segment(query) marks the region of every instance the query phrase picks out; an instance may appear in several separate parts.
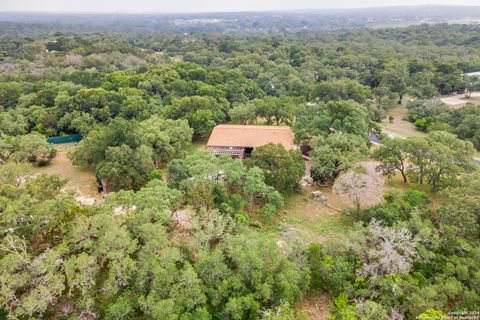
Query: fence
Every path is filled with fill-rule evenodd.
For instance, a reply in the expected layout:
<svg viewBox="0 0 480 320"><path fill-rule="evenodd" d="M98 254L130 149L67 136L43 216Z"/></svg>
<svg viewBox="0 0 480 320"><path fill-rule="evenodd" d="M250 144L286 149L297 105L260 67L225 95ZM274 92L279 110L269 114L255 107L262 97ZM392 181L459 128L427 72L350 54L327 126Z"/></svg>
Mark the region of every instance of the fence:
<svg viewBox="0 0 480 320"><path fill-rule="evenodd" d="M49 143L56 144L62 144L66 143L79 142L84 137L80 134L74 134L76 135L60 136L47 138L47 142Z"/></svg>

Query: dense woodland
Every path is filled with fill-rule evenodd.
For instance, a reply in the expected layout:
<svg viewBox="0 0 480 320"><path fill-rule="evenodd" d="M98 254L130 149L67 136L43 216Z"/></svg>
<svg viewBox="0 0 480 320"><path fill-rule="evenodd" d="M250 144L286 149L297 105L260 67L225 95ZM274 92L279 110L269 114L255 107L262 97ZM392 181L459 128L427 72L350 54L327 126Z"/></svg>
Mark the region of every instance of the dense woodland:
<svg viewBox="0 0 480 320"><path fill-rule="evenodd" d="M476 310L480 304L480 173L471 160L480 148L480 106L472 104L454 111L438 101L438 96L478 89L479 83L463 74L480 70L480 27L464 25L422 25L403 28L284 32L227 34L219 32L120 33L116 31L54 32L46 25L36 25L29 36L24 24L3 23L8 27L0 39L0 310L6 319L309 319L296 306L302 296L321 291L331 296L331 319L427 319L454 311ZM400 176L407 188L386 192L384 203L368 208L358 206L343 213L351 223L351 232L342 239L334 239L321 244L273 235L263 226L274 223L290 194L303 192L299 183L306 169L299 150L287 151L280 145L269 145L255 149L252 158L244 161L187 150L192 141L205 140L215 125L222 123L285 125L293 127L297 144L310 151L312 179L323 185L337 184L341 175L350 174L350 181L341 187L355 195L364 187L359 181L358 160L378 159L379 168L387 177ZM106 181L110 191L104 201L82 206L65 187L62 176L30 175L31 166L46 166L55 158L56 150L45 138L78 133L84 137L69 156L73 164L83 167ZM408 119L428 135L405 139L382 137L382 146L372 148L371 134L382 136L378 124L390 109L401 103L409 105ZM187 223L177 216L188 207L195 213Z"/></svg>

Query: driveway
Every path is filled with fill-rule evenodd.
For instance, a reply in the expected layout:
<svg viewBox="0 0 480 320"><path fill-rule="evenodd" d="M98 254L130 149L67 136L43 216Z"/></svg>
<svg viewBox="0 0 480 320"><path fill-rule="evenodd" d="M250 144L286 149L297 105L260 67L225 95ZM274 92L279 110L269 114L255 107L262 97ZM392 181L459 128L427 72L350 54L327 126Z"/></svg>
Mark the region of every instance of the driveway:
<svg viewBox="0 0 480 320"><path fill-rule="evenodd" d="M458 94L453 96L445 97L441 98L440 100L444 103L453 108L456 109L462 108L463 106L469 102L474 102L468 100L470 99L466 99L464 94ZM472 92L471 94L471 98L480 98L480 92Z"/></svg>

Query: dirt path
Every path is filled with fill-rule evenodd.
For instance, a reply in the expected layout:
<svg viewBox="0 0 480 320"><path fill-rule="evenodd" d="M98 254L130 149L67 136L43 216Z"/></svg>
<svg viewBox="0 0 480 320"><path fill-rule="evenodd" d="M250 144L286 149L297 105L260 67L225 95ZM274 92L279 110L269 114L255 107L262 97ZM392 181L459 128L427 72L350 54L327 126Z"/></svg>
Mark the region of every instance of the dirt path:
<svg viewBox="0 0 480 320"><path fill-rule="evenodd" d="M365 169L367 175L371 178L373 182L379 185L384 185L385 183L385 179L380 172L376 170L377 166L379 166L381 162L375 161L362 161L358 163Z"/></svg>
<svg viewBox="0 0 480 320"><path fill-rule="evenodd" d="M327 294L322 293L318 292L310 292L303 297L299 303L297 307L299 311L305 312L311 320L324 320L328 319L329 315L330 305L331 301L331 297Z"/></svg>

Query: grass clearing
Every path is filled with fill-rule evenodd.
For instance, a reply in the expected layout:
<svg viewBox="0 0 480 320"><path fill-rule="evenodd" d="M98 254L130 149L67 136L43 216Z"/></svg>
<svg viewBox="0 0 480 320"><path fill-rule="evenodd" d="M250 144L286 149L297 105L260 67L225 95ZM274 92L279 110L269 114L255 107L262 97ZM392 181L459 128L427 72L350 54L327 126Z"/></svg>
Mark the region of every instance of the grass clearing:
<svg viewBox="0 0 480 320"><path fill-rule="evenodd" d="M278 232L293 232L297 233L307 242L323 242L329 239L341 238L344 236L351 225L351 221L340 212L324 204L317 200L312 199L309 192L306 194L294 194L287 197L284 209L282 210L283 216L280 216L277 224L272 227L273 231ZM335 208L343 208L340 198L332 193L328 188L323 188L321 192L329 198L328 203Z"/></svg>
<svg viewBox="0 0 480 320"><path fill-rule="evenodd" d="M308 190L306 194L294 194L287 197L285 207L283 211L284 216L279 219L280 221L274 228L278 235L279 232L286 233L293 232L299 235L306 243L316 242L320 243L331 240L340 240L346 237L353 226L353 221L345 215L331 207L342 209L350 207L351 203L345 202L342 198L331 191L331 188L321 188L320 190L328 199L329 207L317 200L312 199L310 192L315 190ZM298 313L307 314L311 320L324 320L328 319L331 306L331 301L332 297L328 294L317 291L312 291L305 294L295 308Z"/></svg>
<svg viewBox="0 0 480 320"><path fill-rule="evenodd" d="M402 178L400 174L396 174L396 175L386 180L386 182L385 186L387 190L397 189L402 191L406 191L408 189L414 189L428 193L432 192L431 191L431 186L427 184L411 183L413 182L404 183Z"/></svg>
<svg viewBox="0 0 480 320"><path fill-rule="evenodd" d="M406 120L408 110L405 105L401 104L388 111L388 115L387 118L382 121L381 127L384 132L392 135L399 138L406 138L411 136L415 136L420 137L425 135L425 133L417 130L414 124ZM393 122L388 121L388 116L392 116L394 118Z"/></svg>
<svg viewBox="0 0 480 320"><path fill-rule="evenodd" d="M401 175L397 173L396 175L386 180L385 189L386 192L395 189L399 190L403 192L408 189L412 189L421 191L426 193L434 205L434 208L442 202L442 197L436 192L432 191L432 186L426 183L422 184L409 181L408 183L404 183Z"/></svg>
<svg viewBox="0 0 480 320"><path fill-rule="evenodd" d="M101 197L97 190L97 185L95 176L85 168L81 168L77 166L73 166L68 156L68 152L74 149L76 144L74 143L67 144L63 144L55 145L57 151L57 155L48 166L34 168L34 174L58 174L69 180L64 188L75 191L79 196L97 199Z"/></svg>
<svg viewBox="0 0 480 320"><path fill-rule="evenodd" d="M286 233L295 232L307 242L322 242L333 239L342 239L347 235L353 223L349 217L342 213L342 211L354 207L354 203L353 198L333 192L332 187L311 187L306 190L305 194L293 194L285 198L285 206L279 215L278 223L271 227L274 232L279 233ZM360 197L362 207L367 207L375 205L384 201L383 197L384 191L384 179L379 172L375 172L375 168L378 163L370 161L364 161L359 164L366 168L366 172L369 176L376 187L364 192ZM326 203L313 199L311 195L312 191L320 191L327 199Z"/></svg>
<svg viewBox="0 0 480 320"><path fill-rule="evenodd" d="M187 155L191 155L199 151L206 150L207 150L207 140L198 140L196 141L192 141L192 143L185 148L185 151Z"/></svg>

